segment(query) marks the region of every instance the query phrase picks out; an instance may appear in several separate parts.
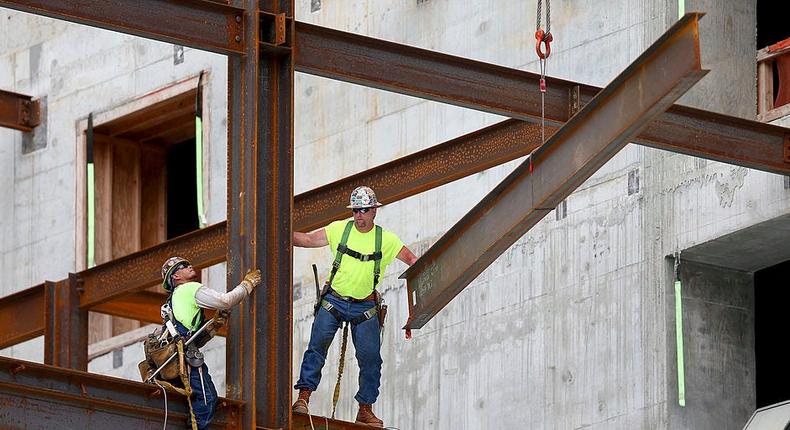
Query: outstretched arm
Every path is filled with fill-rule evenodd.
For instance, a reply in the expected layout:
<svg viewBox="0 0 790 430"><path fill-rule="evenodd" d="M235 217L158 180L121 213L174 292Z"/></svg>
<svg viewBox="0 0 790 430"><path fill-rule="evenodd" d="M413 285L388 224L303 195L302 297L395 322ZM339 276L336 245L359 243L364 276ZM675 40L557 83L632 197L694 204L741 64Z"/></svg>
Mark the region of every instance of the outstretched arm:
<svg viewBox="0 0 790 430"><path fill-rule="evenodd" d="M260 271L256 269L249 272L247 274L240 284L230 291L222 293L205 286L198 288L195 294L195 299L199 307L209 309L215 309L219 310L228 309L236 305L245 297L252 292L255 287L260 284L261 278Z"/></svg>
<svg viewBox="0 0 790 430"><path fill-rule="evenodd" d="M406 264L410 266L414 264L417 260L417 257L413 254L411 250L405 246L403 246L397 255L396 258L402 261Z"/></svg>
<svg viewBox="0 0 790 430"><path fill-rule="evenodd" d="M328 241L325 229L324 228L309 233L295 232L293 234L293 245L298 247L311 248L316 248L328 245Z"/></svg>

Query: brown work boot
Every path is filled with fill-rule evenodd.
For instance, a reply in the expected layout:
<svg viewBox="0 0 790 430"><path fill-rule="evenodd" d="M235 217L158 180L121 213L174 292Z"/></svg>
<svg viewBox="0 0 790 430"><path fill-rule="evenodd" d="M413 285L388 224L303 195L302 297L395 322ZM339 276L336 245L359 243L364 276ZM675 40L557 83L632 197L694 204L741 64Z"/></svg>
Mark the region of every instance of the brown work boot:
<svg viewBox="0 0 790 430"><path fill-rule="evenodd" d="M300 388L298 398L292 406L292 411L298 413L309 414L309 408L308 410L309 401L312 391Z"/></svg>
<svg viewBox="0 0 790 430"><path fill-rule="evenodd" d="M355 422L365 424L376 427L383 427L383 421L376 417L373 412L371 404L365 404L359 403L359 410Z"/></svg>

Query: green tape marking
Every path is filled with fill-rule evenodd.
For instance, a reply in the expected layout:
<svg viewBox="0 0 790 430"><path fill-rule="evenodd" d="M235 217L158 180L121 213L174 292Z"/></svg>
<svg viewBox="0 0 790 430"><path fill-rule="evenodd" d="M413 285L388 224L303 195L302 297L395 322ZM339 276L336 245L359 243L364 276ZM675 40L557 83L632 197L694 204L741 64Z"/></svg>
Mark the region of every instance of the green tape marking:
<svg viewBox="0 0 790 430"><path fill-rule="evenodd" d="M87 163L87 208L88 214L87 218L88 228L87 248L88 268L96 266L95 259L95 217L94 184L94 163Z"/></svg>
<svg viewBox="0 0 790 430"><path fill-rule="evenodd" d="M678 0L678 19L682 18L684 16L685 12L685 0Z"/></svg>
<svg viewBox="0 0 790 430"><path fill-rule="evenodd" d="M196 116L195 144L196 152L196 172L197 206L199 224L200 228L206 227L206 217L203 198L203 159L202 136L202 117Z"/></svg>
<svg viewBox="0 0 790 430"><path fill-rule="evenodd" d="M683 336L682 312L681 281L676 279L674 286L675 286L675 308L676 330L677 367L678 385L678 402L681 407L685 407L685 387L684 364Z"/></svg>

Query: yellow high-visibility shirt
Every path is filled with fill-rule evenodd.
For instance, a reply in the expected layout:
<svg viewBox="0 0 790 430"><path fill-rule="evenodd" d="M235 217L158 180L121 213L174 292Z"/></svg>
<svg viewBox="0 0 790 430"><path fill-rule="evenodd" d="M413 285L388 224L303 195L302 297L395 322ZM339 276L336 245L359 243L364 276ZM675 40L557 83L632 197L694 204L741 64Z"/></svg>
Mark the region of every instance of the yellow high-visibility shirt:
<svg viewBox="0 0 790 430"><path fill-rule="evenodd" d="M374 278L374 261L361 261L344 253L339 269L332 282L332 287L339 295L362 299L370 295L374 288L373 282ZM386 268L396 257L404 245L402 241L392 232L382 229L382 257L380 265L380 275L378 285L383 278ZM360 233L353 224L346 245L350 249L365 255L375 253L375 227L366 233ZM325 229L332 255L334 259L346 225L350 220L343 220L330 223Z"/></svg>

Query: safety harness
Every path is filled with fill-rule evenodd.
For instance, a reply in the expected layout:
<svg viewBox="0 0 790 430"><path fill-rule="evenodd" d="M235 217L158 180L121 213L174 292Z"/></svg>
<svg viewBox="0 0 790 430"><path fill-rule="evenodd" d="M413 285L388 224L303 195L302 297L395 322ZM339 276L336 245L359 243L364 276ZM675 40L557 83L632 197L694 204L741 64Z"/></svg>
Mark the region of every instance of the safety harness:
<svg viewBox="0 0 790 430"><path fill-rule="evenodd" d="M190 425L193 430L197 430L197 423L192 404L192 391L190 383L188 366L197 368L200 375L201 385L204 391L204 403L205 401L205 388L203 384L203 355L198 348L204 345L224 322L224 318L221 323L213 319L207 322L202 308L193 316L190 330L173 315L172 292L163 308L167 312L161 335L153 334L149 335L144 344L146 359L138 364L143 381L149 380L164 389L170 389L183 395L187 398L190 414ZM166 359L176 352L178 356L177 360L165 365ZM169 331L168 323L177 330L175 335ZM157 376L152 370L159 367L163 366ZM179 380L183 387L179 387L173 384L174 380ZM194 337L196 337L187 346L184 340ZM167 410L164 421L167 422ZM204 323L207 327L202 330Z"/></svg>
<svg viewBox="0 0 790 430"><path fill-rule="evenodd" d="M375 251L371 254L363 254L347 247L347 242L353 225L353 221L348 221L346 225L340 242L337 247L335 258L333 262L331 272L325 288L320 298L320 306L326 310L331 314L339 321L343 320L338 310L328 301L324 298L326 294L332 294L337 295L331 287L334 278L340 266L344 254L364 262L369 261L373 261L374 265L372 291L375 297L376 304L359 316L349 321L352 325L356 325L372 318L377 315L379 304L379 296L375 289L380 277L382 253L381 251L383 230L379 225L375 226Z"/></svg>

